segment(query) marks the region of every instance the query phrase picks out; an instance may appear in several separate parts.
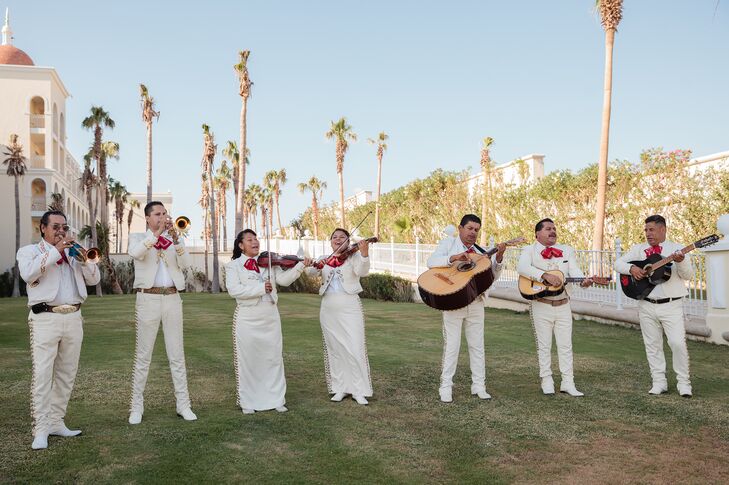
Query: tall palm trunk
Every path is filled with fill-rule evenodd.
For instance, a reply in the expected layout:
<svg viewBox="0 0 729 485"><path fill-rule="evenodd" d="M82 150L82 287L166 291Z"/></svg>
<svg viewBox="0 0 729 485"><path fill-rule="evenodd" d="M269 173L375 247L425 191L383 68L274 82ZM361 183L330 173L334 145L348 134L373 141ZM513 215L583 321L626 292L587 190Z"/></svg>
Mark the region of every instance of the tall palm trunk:
<svg viewBox="0 0 729 485"><path fill-rule="evenodd" d="M208 291L209 271L208 254L209 256L209 211L206 209L204 217L204 229L205 251L205 255L204 259L205 263L204 265L205 271L205 278L204 291Z"/></svg>
<svg viewBox="0 0 729 485"><path fill-rule="evenodd" d="M16 255L20 248L20 219L19 196L19 185L18 176L14 176L14 189L15 211L15 253ZM18 263L16 258L13 270L13 286L12 297L20 297L19 280L19 270Z"/></svg>
<svg viewBox="0 0 729 485"><path fill-rule="evenodd" d="M487 164L482 164L482 177L481 210L481 217L482 225L485 225L487 218L487 205L488 199L490 195L490 174L487 168ZM480 243L483 247L486 243L486 235L487 231L482 230L480 236Z"/></svg>
<svg viewBox="0 0 729 485"><path fill-rule="evenodd" d="M339 169L338 173L339 185L340 211L340 227L345 228L346 230L345 223L345 213L344 200L343 175L343 171Z"/></svg>
<svg viewBox="0 0 729 485"><path fill-rule="evenodd" d="M239 176L237 181L236 206L235 229L236 235L242 230L244 206L245 187L246 167L246 141L247 125L247 95L242 100L240 116L240 138Z"/></svg>
<svg viewBox="0 0 729 485"><path fill-rule="evenodd" d="M150 120L147 124L147 151L146 156L147 160L146 173L146 178L147 188L146 192L147 204L152 200L152 138L152 121Z"/></svg>
<svg viewBox="0 0 729 485"><path fill-rule="evenodd" d="M382 158L383 156L380 150L377 157L378 159L377 190L377 197L375 211L375 237L379 238L380 216L380 206L381 186L382 164Z"/></svg>
<svg viewBox="0 0 729 485"><path fill-rule="evenodd" d="M317 200L315 190L312 193L312 208L313 212L314 232L314 236L316 240L318 240L319 230L319 213Z"/></svg>
<svg viewBox="0 0 729 485"><path fill-rule="evenodd" d="M598 182L596 204L596 214L592 245L592 250L602 250L603 246L606 204L609 135L611 111L612 79L612 64L615 30L613 29L607 29L605 35L606 43L605 58L604 89L600 146L600 154L598 170Z"/></svg>
<svg viewBox="0 0 729 485"><path fill-rule="evenodd" d="M209 170L207 179L209 194L209 209L211 226L213 261L213 273L211 293L220 293L219 269L218 252L217 217L215 201L215 196L213 180L212 170ZM212 161L211 159L209 166L212 167Z"/></svg>
<svg viewBox="0 0 729 485"><path fill-rule="evenodd" d="M282 225L281 220L280 212L279 195L279 190L274 191L275 199L275 203L276 207L277 219L279 230L282 236L284 234Z"/></svg>

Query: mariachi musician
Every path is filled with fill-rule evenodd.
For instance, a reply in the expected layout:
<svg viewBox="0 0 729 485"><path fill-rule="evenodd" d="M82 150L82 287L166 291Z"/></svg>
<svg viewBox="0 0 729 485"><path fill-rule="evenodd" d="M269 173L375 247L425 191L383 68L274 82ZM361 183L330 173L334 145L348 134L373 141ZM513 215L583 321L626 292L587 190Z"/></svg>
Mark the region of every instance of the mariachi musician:
<svg viewBox="0 0 729 485"><path fill-rule="evenodd" d="M68 236L69 227L62 211L48 211L40 218L40 231L42 238L40 242L19 249L17 259L20 275L27 284L28 304L30 311L28 318L32 363L31 402L31 415L33 419L33 436L32 449L47 449L49 435L69 437L81 434L81 430L71 430L66 427L64 419L76 376L83 337L83 320L80 308L87 297L86 287L98 284L100 280L99 269L88 253Z"/></svg>
<svg viewBox="0 0 729 485"><path fill-rule="evenodd" d="M492 399L485 387L484 314L485 294L481 294L466 307L455 310L443 312L443 333L444 345L439 392L441 402L452 402L452 392L453 380L456 370L461 339L461 328L465 327L472 378L471 393L482 399ZM470 261L470 253L485 254L484 250L475 244L481 227L481 219L473 214L466 214L461 219L456 237L449 237L440 242L438 246L427 262L428 268L452 266L460 261ZM497 246L498 250L492 257L492 268L495 280L500 275L506 245L502 243Z"/></svg>
<svg viewBox="0 0 729 485"><path fill-rule="evenodd" d="M566 290L556 295L537 298L530 303L530 311L536 342L542 392L546 395L553 395L555 391L551 367L551 350L553 333L555 338L561 376L560 391L574 397L585 396L575 386L573 373L572 328L573 323L571 307L569 303L569 294ZM535 243L522 249L517 268L518 273L522 276L554 286L560 286L564 283L559 277L546 272L552 270L560 270L565 276L580 278L584 276L577 263L575 251L571 246L557 244L557 230L553 220L545 217L535 225ZM593 283L592 278L586 278L581 283L581 287L590 287Z"/></svg>
<svg viewBox="0 0 729 485"><path fill-rule="evenodd" d="M322 300L320 311L320 322L323 335L325 374L328 391L332 396L330 401L339 402L348 394L359 404L366 405L373 392L366 344L364 314L358 294L363 291L360 279L368 274L370 266L368 241L363 239L353 246L349 246L350 232L341 228L335 228L330 237L331 246L334 253L319 264L308 269L308 274L322 274L322 284L319 290Z"/></svg>

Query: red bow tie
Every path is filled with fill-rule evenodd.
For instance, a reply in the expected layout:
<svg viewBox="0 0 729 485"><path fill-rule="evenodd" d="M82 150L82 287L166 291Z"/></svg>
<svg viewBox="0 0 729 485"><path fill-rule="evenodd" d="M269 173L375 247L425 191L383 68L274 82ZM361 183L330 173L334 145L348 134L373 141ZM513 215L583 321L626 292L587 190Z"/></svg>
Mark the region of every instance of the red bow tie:
<svg viewBox="0 0 729 485"><path fill-rule="evenodd" d="M338 257L334 256L331 256L327 261L327 265L334 268L338 267L344 264L344 261L341 261Z"/></svg>
<svg viewBox="0 0 729 485"><path fill-rule="evenodd" d="M244 263L244 267L249 270L254 271L257 273L260 273L260 270L256 260L252 258L250 258Z"/></svg>
<svg viewBox="0 0 729 485"><path fill-rule="evenodd" d="M541 254L544 259L551 259L554 257L562 257L564 253L560 250L554 247L546 247L542 252L541 250Z"/></svg>
<svg viewBox="0 0 729 485"><path fill-rule="evenodd" d="M467 249L466 253L474 253L476 252L473 246Z"/></svg>
<svg viewBox="0 0 729 485"><path fill-rule="evenodd" d="M645 252L645 253L647 257L652 255L654 254L661 255L662 249L663 248L659 245L654 245L656 246L651 246L643 251Z"/></svg>
<svg viewBox="0 0 729 485"><path fill-rule="evenodd" d="M62 265L64 262L70 264L69 260L66 258L65 250L60 252L61 256L61 259L57 261L57 263L58 265Z"/></svg>
<svg viewBox="0 0 729 485"><path fill-rule="evenodd" d="M160 249L164 250L168 248L172 243L170 240L160 235L158 238L157 242L154 244L154 248L160 250Z"/></svg>

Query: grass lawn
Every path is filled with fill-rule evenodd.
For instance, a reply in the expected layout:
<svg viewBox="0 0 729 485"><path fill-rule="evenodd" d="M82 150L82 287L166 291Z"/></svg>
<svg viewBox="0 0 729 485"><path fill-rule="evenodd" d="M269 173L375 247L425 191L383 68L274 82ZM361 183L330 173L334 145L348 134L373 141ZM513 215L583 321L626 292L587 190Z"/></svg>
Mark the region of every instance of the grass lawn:
<svg viewBox="0 0 729 485"><path fill-rule="evenodd" d="M66 418L69 428L82 427L84 435L74 438L51 437L47 451L32 451L29 409L30 364L25 299L0 299L0 422L0 482L160 483L164 482L465 483L667 483L727 483L729 479L729 348L689 342L695 398L679 398L672 375L670 394L656 397L646 394L651 384L639 331L586 322L574 322L575 379L586 398L540 395L535 347L528 314L486 309L487 389L495 399L485 403L470 395L467 351L463 341L452 404L439 403L437 390L442 346L439 313L423 305L364 301L370 362L375 395L365 408L348 399L338 404L329 401L324 380L321 334L318 321L319 296L282 293L279 305L283 320L288 413L267 412L244 416L236 407L231 328L234 301L226 295L184 294L186 355L191 399L199 420L190 424L177 417L162 335L158 337L145 397L146 412L141 426L127 425L134 345L134 301L132 296L92 297L84 308L85 336L78 375Z"/></svg>

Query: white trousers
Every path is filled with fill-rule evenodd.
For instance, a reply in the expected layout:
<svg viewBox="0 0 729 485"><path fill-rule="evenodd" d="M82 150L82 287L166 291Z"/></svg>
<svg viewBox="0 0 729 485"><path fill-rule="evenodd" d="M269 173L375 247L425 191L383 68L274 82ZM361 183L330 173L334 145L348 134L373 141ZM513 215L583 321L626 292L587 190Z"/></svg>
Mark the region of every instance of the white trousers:
<svg viewBox="0 0 729 485"><path fill-rule="evenodd" d="M183 323L182 302L179 293L165 295L142 293L136 294L136 344L130 412L144 412L144 393L153 351L159 327L161 322L163 330L166 351L169 362L176 400L176 409L179 413L191 407L187 383L186 369L183 342Z"/></svg>
<svg viewBox="0 0 729 485"><path fill-rule="evenodd" d="M663 334L665 333L673 358L673 367L679 384L690 385L689 366L689 359L686 341L683 313L683 303L681 299L662 304L655 304L644 301L638 301L640 326L643 337L647 358L653 382L657 384L666 384L666 365L663 344Z"/></svg>
<svg viewBox="0 0 729 485"><path fill-rule="evenodd" d="M320 312L320 319L323 336L325 367L325 375L329 393L342 393L372 397L372 388L366 344L364 318L363 312L359 296L345 293L326 293L323 297Z"/></svg>
<svg viewBox="0 0 729 485"><path fill-rule="evenodd" d="M237 383L237 405L243 409L252 409L258 411L273 409L285 405L286 382L284 373L282 332L280 317L277 306L271 301L260 301L255 306L237 306L234 316L233 334L234 338L234 361Z"/></svg>
<svg viewBox="0 0 729 485"><path fill-rule="evenodd" d="M531 314L537 349L540 378L552 376L551 359L552 334L556 342L559 367L563 382L573 382L572 323L573 325L571 306L567 303L557 307L534 300L531 304Z"/></svg>
<svg viewBox="0 0 729 485"><path fill-rule="evenodd" d="M33 435L48 433L63 422L77 372L83 334L82 318L80 310L69 314L59 314L46 312L37 314L31 312L29 316L30 344L32 360L31 403L31 416L33 420Z"/></svg>
<svg viewBox="0 0 729 485"><path fill-rule="evenodd" d="M444 343L440 389L447 389L452 387L457 365L461 341L461 329L465 326L465 333L468 349L472 379L471 392L474 393L485 390L485 363L484 340L484 303L481 297L466 307L456 310L443 312L443 337Z"/></svg>

